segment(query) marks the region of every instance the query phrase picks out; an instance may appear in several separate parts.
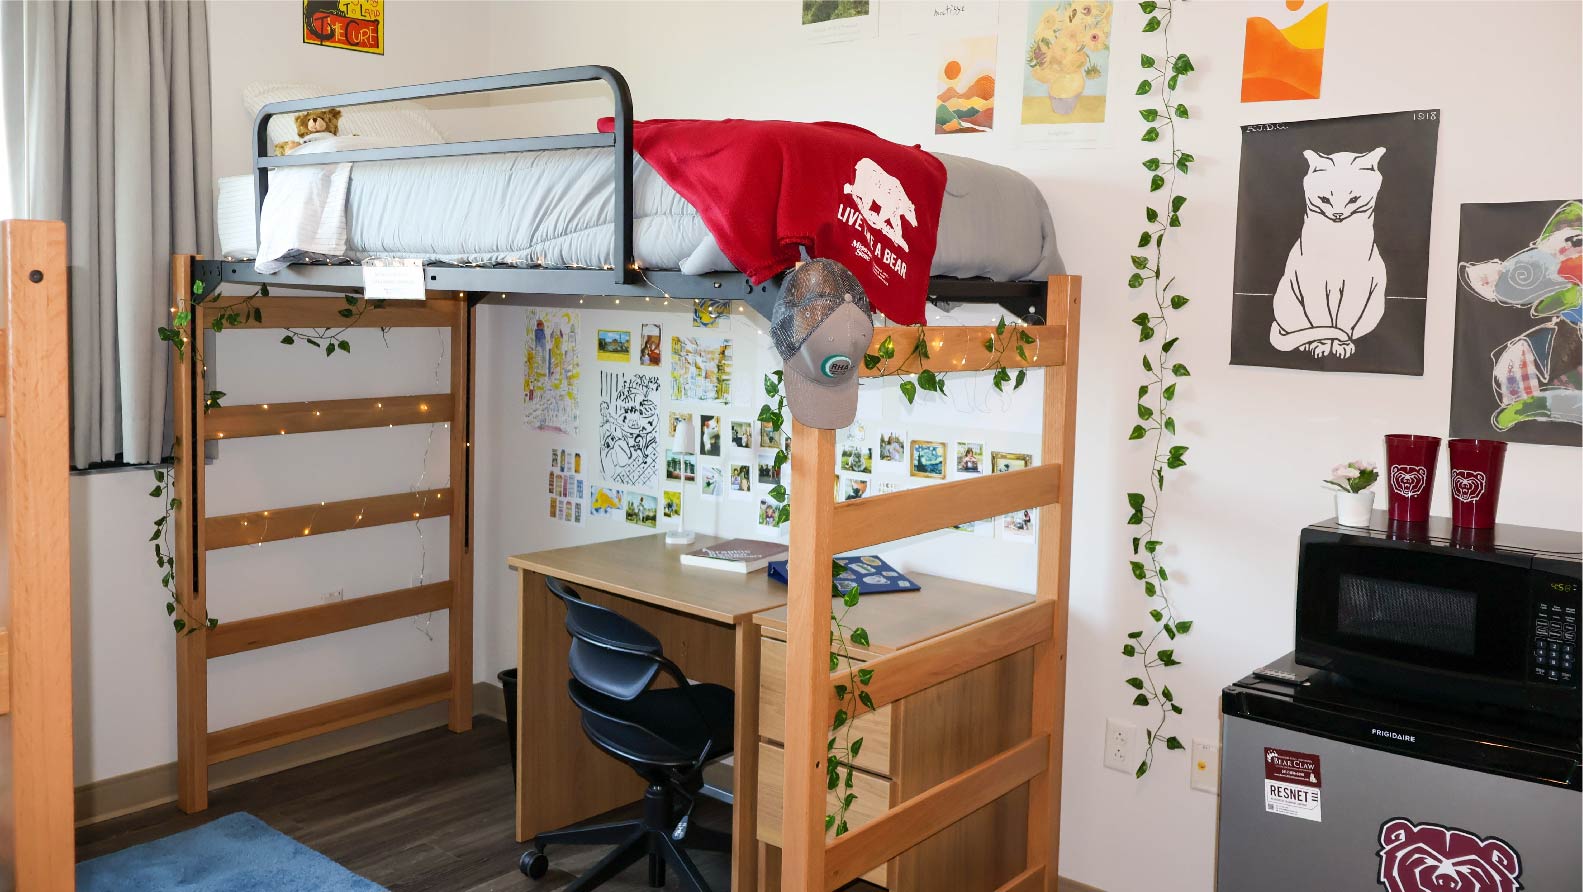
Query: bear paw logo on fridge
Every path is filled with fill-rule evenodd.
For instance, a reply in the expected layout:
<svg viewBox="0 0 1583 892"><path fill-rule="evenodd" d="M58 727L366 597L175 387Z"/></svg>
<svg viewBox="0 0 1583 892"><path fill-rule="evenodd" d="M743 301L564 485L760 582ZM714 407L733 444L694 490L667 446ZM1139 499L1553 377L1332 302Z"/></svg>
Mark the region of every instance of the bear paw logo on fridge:
<svg viewBox="0 0 1583 892"><path fill-rule="evenodd" d="M864 157L856 163L852 182L843 185L843 193L851 198L851 207L843 205L837 209L837 219L861 231L864 241L854 241L853 247L856 254L873 262L875 274L883 281L888 281L885 266L906 278L906 258L896 250L878 243L873 230L886 237L901 252L911 251L903 234L903 222L917 226L916 208L899 180L887 172L871 159Z"/></svg>
<svg viewBox="0 0 1583 892"><path fill-rule="evenodd" d="M1518 854L1508 843L1497 837L1481 837L1467 830L1430 823L1417 824L1407 818L1393 818L1381 825L1378 883L1389 892L1515 892L1525 887L1520 883L1521 863Z"/></svg>

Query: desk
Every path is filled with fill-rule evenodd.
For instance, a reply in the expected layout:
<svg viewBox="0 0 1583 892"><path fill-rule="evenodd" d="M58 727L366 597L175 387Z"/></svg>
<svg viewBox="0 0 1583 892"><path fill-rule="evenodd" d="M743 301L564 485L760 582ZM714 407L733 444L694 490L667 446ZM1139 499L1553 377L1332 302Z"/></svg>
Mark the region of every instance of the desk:
<svg viewBox="0 0 1583 892"><path fill-rule="evenodd" d="M703 534L689 546L666 546L662 534L512 556L507 564L519 571L518 730L516 836L523 843L538 833L582 821L642 797L645 785L631 770L594 747L583 734L577 709L567 695L569 637L565 630L564 607L545 589L544 576L569 581L591 603L608 607L638 622L661 641L665 652L691 679L733 687L737 695L733 777L734 783L732 889L753 890L758 884L756 835L760 648L753 614L786 605L787 589L762 572L743 574L681 565L679 554L724 540Z"/></svg>

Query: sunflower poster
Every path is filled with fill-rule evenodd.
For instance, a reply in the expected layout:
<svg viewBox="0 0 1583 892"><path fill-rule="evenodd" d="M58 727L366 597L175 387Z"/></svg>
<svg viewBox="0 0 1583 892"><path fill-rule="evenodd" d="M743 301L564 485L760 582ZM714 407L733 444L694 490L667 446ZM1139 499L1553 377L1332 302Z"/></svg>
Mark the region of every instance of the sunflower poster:
<svg viewBox="0 0 1583 892"><path fill-rule="evenodd" d="M988 132L993 129L996 84L995 73L997 38L992 35L950 40L942 47L940 64L937 69L935 124L934 133L941 134Z"/></svg>
<svg viewBox="0 0 1583 892"><path fill-rule="evenodd" d="M1057 3L1030 3L1024 66L1021 122L1025 125L1095 124L1105 120L1113 3L1067 0Z"/></svg>

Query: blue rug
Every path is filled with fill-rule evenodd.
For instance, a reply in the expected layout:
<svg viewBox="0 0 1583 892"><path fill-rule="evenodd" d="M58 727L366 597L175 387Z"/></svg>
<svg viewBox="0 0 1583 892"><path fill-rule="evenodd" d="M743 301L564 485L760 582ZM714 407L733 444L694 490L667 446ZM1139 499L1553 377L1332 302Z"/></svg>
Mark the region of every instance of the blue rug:
<svg viewBox="0 0 1583 892"><path fill-rule="evenodd" d="M77 892L291 892L387 892L382 887L351 872L246 813L235 813L194 829L77 864Z"/></svg>

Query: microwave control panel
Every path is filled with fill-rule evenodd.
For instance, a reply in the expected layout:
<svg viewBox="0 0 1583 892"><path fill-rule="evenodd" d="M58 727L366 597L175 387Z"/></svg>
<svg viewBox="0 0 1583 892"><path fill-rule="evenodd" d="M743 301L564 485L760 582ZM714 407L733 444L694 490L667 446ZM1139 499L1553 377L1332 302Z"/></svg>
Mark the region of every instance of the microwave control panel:
<svg viewBox="0 0 1583 892"><path fill-rule="evenodd" d="M1531 672L1530 679L1569 687L1578 685L1578 645L1579 609L1577 600L1564 599L1559 602L1542 598L1535 602Z"/></svg>

